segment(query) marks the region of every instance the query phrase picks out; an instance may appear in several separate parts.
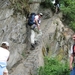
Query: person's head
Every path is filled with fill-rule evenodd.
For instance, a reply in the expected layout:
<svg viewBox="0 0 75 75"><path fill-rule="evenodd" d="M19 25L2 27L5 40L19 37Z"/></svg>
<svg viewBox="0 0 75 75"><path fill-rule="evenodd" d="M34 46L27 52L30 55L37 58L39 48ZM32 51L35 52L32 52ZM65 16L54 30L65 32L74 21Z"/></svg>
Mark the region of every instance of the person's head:
<svg viewBox="0 0 75 75"><path fill-rule="evenodd" d="M9 49L9 43L7 42L2 42L1 47L7 49Z"/></svg>
<svg viewBox="0 0 75 75"><path fill-rule="evenodd" d="M75 42L75 33L72 37Z"/></svg>
<svg viewBox="0 0 75 75"><path fill-rule="evenodd" d="M40 18L41 17L44 15L41 13L38 14Z"/></svg>

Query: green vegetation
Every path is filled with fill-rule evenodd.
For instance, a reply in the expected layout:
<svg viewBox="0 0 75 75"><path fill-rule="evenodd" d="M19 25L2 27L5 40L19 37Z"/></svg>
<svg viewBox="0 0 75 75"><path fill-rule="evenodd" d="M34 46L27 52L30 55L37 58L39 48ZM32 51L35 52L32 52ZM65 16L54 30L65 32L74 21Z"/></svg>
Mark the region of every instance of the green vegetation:
<svg viewBox="0 0 75 75"><path fill-rule="evenodd" d="M64 23L68 26L75 31L75 0L59 0L60 5L60 9L63 14L63 21L64 19L63 23ZM43 3L42 1L40 5L45 8L51 8L54 13L55 9L54 6L51 2L53 0L44 0Z"/></svg>
<svg viewBox="0 0 75 75"><path fill-rule="evenodd" d="M42 4L40 4L42 7L49 8L53 6L53 5L51 1L52 0L46 0L40 3Z"/></svg>
<svg viewBox="0 0 75 75"><path fill-rule="evenodd" d="M75 0L60 0L61 7L60 5L61 10L63 13L64 22L71 28L75 31Z"/></svg>
<svg viewBox="0 0 75 75"><path fill-rule="evenodd" d="M51 8L52 12L53 11L55 10L54 6L51 1L52 0L45 0L41 2L40 5L41 7L46 8Z"/></svg>
<svg viewBox="0 0 75 75"><path fill-rule="evenodd" d="M60 62L55 58L53 58L45 57L45 63L44 67L40 67L39 72L38 71L39 75L69 75L70 71L67 63L63 64L65 63Z"/></svg>
<svg viewBox="0 0 75 75"><path fill-rule="evenodd" d="M63 22L67 24L65 25L67 25L75 31L75 0L59 0L60 5L60 9L63 14ZM18 14L16 13L19 12L22 14L27 16L28 15L30 11L30 7L29 0L8 0L11 2L11 5L14 9L14 14ZM53 12L55 12L55 8L51 1L53 0L42 0L42 3L41 1L40 6L42 6L44 8L51 8ZM31 1L33 0L30 0Z"/></svg>

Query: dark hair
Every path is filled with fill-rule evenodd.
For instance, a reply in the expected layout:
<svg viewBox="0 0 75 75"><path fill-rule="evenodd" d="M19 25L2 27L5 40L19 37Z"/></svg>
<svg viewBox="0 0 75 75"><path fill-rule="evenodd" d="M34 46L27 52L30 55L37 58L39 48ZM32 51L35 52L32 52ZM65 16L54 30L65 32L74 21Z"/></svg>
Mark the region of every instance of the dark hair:
<svg viewBox="0 0 75 75"><path fill-rule="evenodd" d="M8 46L4 43L2 43L1 47L7 49L10 47Z"/></svg>

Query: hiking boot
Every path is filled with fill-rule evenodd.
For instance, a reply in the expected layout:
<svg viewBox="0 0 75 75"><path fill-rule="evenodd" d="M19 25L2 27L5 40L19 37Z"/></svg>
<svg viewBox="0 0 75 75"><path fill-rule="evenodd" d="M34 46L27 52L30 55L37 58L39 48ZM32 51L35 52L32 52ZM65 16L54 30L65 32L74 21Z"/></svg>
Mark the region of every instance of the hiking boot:
<svg viewBox="0 0 75 75"><path fill-rule="evenodd" d="M35 49L35 45L33 44L31 44L31 46L30 50L34 50Z"/></svg>

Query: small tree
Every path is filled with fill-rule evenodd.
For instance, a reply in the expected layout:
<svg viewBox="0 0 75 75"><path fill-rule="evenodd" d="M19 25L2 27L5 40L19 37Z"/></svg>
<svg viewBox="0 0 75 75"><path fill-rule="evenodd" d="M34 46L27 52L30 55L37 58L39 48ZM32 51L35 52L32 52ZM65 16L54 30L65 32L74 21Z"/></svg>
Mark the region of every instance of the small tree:
<svg viewBox="0 0 75 75"><path fill-rule="evenodd" d="M69 75L69 71L70 72L68 68L69 68L67 63L65 64L64 64L60 62L55 58L51 58L45 57L45 65L44 66L39 68L39 75Z"/></svg>
<svg viewBox="0 0 75 75"><path fill-rule="evenodd" d="M75 0L64 0L62 1L61 2L61 11L63 12L64 22L71 28L75 31L75 22L74 24L75 20Z"/></svg>

